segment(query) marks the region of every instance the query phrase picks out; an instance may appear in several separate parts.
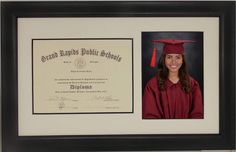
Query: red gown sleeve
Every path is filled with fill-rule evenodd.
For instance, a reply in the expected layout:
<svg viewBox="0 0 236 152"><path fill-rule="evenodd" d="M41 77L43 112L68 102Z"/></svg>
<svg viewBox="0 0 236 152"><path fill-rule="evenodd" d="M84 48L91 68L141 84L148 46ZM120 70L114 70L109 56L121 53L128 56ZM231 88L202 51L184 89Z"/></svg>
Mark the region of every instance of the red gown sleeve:
<svg viewBox="0 0 236 152"><path fill-rule="evenodd" d="M145 88L143 98L142 115L143 119L152 118L162 118L162 112L160 108L161 107L160 104L158 92L157 87L156 81L150 80L147 84Z"/></svg>
<svg viewBox="0 0 236 152"><path fill-rule="evenodd" d="M198 83L194 80L193 85L192 93L193 97L192 105L190 113L190 117L189 115L190 118L201 119L203 118L203 104L201 91Z"/></svg>

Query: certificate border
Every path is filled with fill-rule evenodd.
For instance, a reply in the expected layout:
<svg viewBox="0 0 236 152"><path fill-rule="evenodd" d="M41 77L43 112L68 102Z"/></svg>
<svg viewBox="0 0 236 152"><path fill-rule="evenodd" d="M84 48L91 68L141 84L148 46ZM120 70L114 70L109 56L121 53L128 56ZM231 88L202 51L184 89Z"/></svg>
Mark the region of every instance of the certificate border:
<svg viewBox="0 0 236 152"><path fill-rule="evenodd" d="M47 115L64 114L125 114L134 113L134 75L133 71L134 73L133 65L134 67L133 60L133 38L35 38L31 40L31 44L32 58L32 114L35 115ZM65 112L59 113L35 113L34 108L34 77L33 58L33 54L34 56L33 49L33 41L35 40L131 40L132 49L131 52L131 59L132 67L131 75L132 81L132 96L131 94L132 99L131 104L132 104L130 112L71 112L63 113Z"/></svg>
<svg viewBox="0 0 236 152"><path fill-rule="evenodd" d="M47 152L67 151L100 150L183 150L218 149L235 149L235 66L235 2L231 1L193 2L175 2L171 1L163 2L158 1L136 2L85 2L2 2L2 17L1 28L2 32L1 36L2 40L2 55L1 59L2 77L2 137L3 152L11 151L20 152L38 152L42 151ZM220 73L220 93L219 97L220 101L220 134L186 134L178 135L174 134L156 135L152 134L142 135L107 135L75 136L18 136L18 89L17 34L17 17L219 17L220 21L220 63L219 67Z"/></svg>

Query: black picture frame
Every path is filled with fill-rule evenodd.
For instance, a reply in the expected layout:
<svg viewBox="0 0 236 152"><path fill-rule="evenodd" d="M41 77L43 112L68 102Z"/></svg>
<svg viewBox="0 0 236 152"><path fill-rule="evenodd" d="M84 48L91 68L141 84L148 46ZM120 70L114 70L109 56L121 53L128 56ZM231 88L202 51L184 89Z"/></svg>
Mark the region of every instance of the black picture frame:
<svg viewBox="0 0 236 152"><path fill-rule="evenodd" d="M104 2L80 1L82 2L2 2L1 6L2 12L1 17L1 44L1 59L2 105L2 151L5 152L43 152L85 151L86 150L103 151L107 150L112 151L133 150L131 151L166 150L172 150L233 149L235 148L235 71L236 64L235 59L235 1L196 2L186 1L185 2L169 1L166 2L158 1L137 2L133 1L122 2L124 1ZM220 88L219 99L220 125L219 123L220 134L170 134L154 135L156 134L134 135L129 134L121 135L99 135L77 136L18 136L18 90L17 33L17 17L111 17L219 17L220 27L219 31L220 35L219 49L219 82Z"/></svg>

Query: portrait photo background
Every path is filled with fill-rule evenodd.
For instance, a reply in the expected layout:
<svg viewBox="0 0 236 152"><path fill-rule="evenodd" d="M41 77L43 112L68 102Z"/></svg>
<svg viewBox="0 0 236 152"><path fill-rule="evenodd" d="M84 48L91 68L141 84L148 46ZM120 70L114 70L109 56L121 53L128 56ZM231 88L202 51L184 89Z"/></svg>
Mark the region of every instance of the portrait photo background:
<svg viewBox="0 0 236 152"><path fill-rule="evenodd" d="M179 32L181 31L176 32L172 31L165 32L161 31L163 32L142 32L142 94L148 81L157 74L157 70L158 61L162 53L164 44L159 42L151 42L154 40L163 40L167 39L182 40L190 40L195 42L188 43L184 43L184 54L186 62L187 68L188 73L189 72L190 76L194 78L199 84L203 95L204 90L203 83L204 85L203 74L203 58L204 60L203 53L203 32ZM157 50L156 61L156 65L157 66L153 67L150 66L152 54L154 48L158 49Z"/></svg>

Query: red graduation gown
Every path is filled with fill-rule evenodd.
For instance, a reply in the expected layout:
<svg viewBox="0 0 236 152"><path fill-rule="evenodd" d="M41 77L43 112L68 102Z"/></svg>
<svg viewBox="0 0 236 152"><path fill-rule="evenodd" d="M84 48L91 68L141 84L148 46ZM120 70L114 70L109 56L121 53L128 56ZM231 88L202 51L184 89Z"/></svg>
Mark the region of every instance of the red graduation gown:
<svg viewBox="0 0 236 152"><path fill-rule="evenodd" d="M191 78L190 79L190 87L191 91L190 93L186 93L182 90L180 82L179 82L175 84L168 80L165 83L166 90L160 91L157 85L157 76L148 81L144 91L143 100L143 112L143 119L147 118L166 119L188 119L192 118L199 119L203 118L203 105L201 91L199 85L195 79Z"/></svg>

